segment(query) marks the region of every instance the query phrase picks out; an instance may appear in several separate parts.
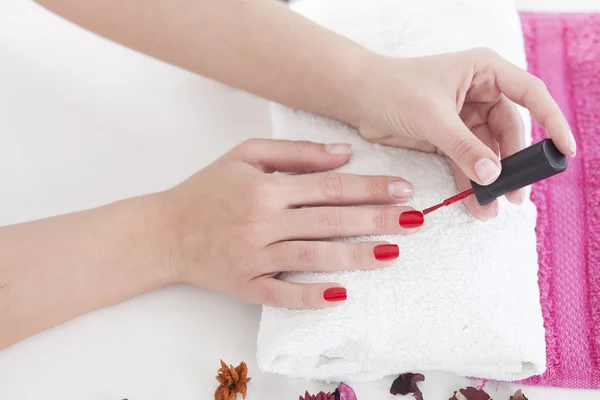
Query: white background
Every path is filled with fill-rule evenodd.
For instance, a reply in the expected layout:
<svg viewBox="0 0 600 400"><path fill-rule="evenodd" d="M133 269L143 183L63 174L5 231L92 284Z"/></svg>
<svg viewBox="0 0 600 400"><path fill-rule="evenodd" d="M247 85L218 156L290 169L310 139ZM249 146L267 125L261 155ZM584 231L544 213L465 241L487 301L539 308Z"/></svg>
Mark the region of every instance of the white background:
<svg viewBox="0 0 600 400"><path fill-rule="evenodd" d="M22 0L0 0L0 226L99 205L124 197L166 188L188 176L245 138L270 136L268 113L263 101L134 53L88 33L48 13L31 2ZM328 386L259 373L254 356L260 309L187 286L179 286L151 293L117 306L101 310L35 336L0 352L0 400L120 400L211 400L220 357L231 363L247 360L252 379L248 400L295 399L306 389L324 389ZM424 384L426 400L447 399L454 390L469 381L442 373L428 374ZM600 10L600 0L574 1L520 0L521 8L537 10ZM525 388L530 400L598 400L600 392L572 391L543 388ZM393 399L387 392L392 380L356 386L359 400ZM508 399L510 388L502 385L496 399Z"/></svg>

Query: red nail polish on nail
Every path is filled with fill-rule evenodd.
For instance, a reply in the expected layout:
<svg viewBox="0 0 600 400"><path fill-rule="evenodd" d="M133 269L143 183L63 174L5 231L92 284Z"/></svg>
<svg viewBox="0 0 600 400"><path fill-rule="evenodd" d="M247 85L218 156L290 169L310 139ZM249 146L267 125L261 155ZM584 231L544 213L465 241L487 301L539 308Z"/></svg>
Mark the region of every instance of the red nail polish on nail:
<svg viewBox="0 0 600 400"><path fill-rule="evenodd" d="M342 301L347 299L347 293L345 288L337 287L335 288L330 288L325 290L323 294L323 298L327 301Z"/></svg>
<svg viewBox="0 0 600 400"><path fill-rule="evenodd" d="M400 215L399 222L400 225L405 228L414 228L422 226L424 222L424 217L423 213L419 211L414 210L412 211L408 211L404 212Z"/></svg>
<svg viewBox="0 0 600 400"><path fill-rule="evenodd" d="M399 254L399 247L394 244L383 244L381 245L377 245L374 249L374 255L377 260L383 261L392 260L398 258Z"/></svg>

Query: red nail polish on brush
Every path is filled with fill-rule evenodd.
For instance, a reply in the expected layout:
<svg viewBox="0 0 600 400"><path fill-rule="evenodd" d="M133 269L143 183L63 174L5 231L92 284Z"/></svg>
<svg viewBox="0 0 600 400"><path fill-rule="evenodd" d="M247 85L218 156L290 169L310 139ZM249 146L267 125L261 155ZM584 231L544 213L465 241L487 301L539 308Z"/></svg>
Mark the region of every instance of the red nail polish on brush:
<svg viewBox="0 0 600 400"><path fill-rule="evenodd" d="M387 261L392 260L398 258L399 254L399 247L394 244L384 244L378 245L374 248L374 256L377 260L382 261Z"/></svg>
<svg viewBox="0 0 600 400"><path fill-rule="evenodd" d="M404 212L400 215L399 222L400 225L405 228L416 228L422 226L424 222L424 216L422 212L414 210Z"/></svg>
<svg viewBox="0 0 600 400"><path fill-rule="evenodd" d="M337 287L335 288L331 288L327 289L323 292L323 296L324 300L332 302L335 301L342 301L347 299L347 293L345 288Z"/></svg>
<svg viewBox="0 0 600 400"><path fill-rule="evenodd" d="M471 188L464 191L438 204L423 210L424 216L442 207L451 205L474 194L477 202L482 206L490 203L499 197L565 171L568 165L567 157L558 150L551 139L544 139L502 160L502 172L495 182L484 187L471 180ZM402 216L399 222L402 226Z"/></svg>

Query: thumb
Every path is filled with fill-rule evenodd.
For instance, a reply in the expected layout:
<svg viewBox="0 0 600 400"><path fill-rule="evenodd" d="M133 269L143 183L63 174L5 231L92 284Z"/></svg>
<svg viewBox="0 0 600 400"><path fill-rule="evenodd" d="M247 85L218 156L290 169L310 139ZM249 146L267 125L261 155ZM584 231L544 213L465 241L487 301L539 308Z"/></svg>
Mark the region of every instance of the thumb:
<svg viewBox="0 0 600 400"><path fill-rule="evenodd" d="M488 185L494 182L500 174L501 170L501 164L495 152L486 145L470 131L456 113L451 112L442 115L438 125L431 131L432 135L429 141L440 149L457 164L458 167L472 180L481 185Z"/></svg>

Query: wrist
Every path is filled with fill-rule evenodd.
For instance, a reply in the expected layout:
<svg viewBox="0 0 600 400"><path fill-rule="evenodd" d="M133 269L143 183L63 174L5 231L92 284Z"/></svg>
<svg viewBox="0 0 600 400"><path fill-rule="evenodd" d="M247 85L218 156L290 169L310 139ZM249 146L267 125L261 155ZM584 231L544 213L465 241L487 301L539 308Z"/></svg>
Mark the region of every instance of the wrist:
<svg viewBox="0 0 600 400"><path fill-rule="evenodd" d="M331 73L329 81L334 84L331 108L324 114L328 117L339 120L355 128L359 127L363 106L365 81L368 79L370 69L377 55L357 44L353 42L346 50L342 51L336 63L339 67L330 69Z"/></svg>
<svg viewBox="0 0 600 400"><path fill-rule="evenodd" d="M142 254L148 261L151 272L159 281L164 286L183 282L183 275L173 256L173 251L175 240L169 210L167 197L164 192L160 192L139 197L131 200L135 203L130 205L136 208L141 214L139 219L141 224L138 229L143 238L144 245L141 250Z"/></svg>

